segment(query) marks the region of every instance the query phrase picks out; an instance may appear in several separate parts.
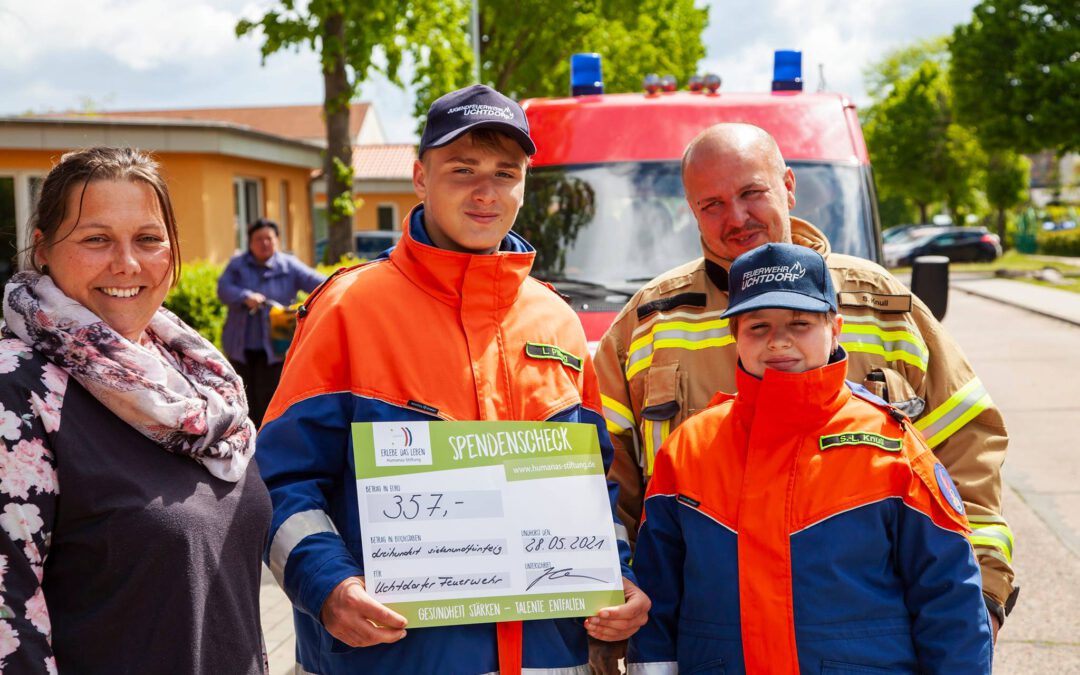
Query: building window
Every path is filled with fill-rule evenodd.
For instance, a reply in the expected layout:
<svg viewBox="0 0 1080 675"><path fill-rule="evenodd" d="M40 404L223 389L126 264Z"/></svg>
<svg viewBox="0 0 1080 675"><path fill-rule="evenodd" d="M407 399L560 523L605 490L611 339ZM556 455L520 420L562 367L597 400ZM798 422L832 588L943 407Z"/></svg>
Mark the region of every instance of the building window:
<svg viewBox="0 0 1080 675"><path fill-rule="evenodd" d="M18 253L29 244L28 224L39 195L44 176L19 171L13 172L0 172L0 284L6 282L19 266Z"/></svg>
<svg viewBox="0 0 1080 675"><path fill-rule="evenodd" d="M397 208L395 204L380 204L377 208L377 226L379 230L389 231L395 229L398 222L397 217Z"/></svg>
<svg viewBox="0 0 1080 675"><path fill-rule="evenodd" d="M316 205L313 209L313 220L314 260L315 264L324 264L330 262L325 259L328 245L328 215L326 207L321 205Z"/></svg>
<svg viewBox="0 0 1080 675"><path fill-rule="evenodd" d="M289 243L288 234L291 224L289 218L290 214L289 183L285 180L281 180L279 188L279 220L281 247L285 250L291 250Z"/></svg>
<svg viewBox="0 0 1080 675"><path fill-rule="evenodd" d="M0 176L0 283L5 282L14 274L18 249L18 233L17 229L15 181L13 177L7 176Z"/></svg>
<svg viewBox="0 0 1080 675"><path fill-rule="evenodd" d="M247 249L247 229L250 224L264 215L262 192L262 181L254 178L234 177L234 208L236 231L235 243L238 251L243 251Z"/></svg>

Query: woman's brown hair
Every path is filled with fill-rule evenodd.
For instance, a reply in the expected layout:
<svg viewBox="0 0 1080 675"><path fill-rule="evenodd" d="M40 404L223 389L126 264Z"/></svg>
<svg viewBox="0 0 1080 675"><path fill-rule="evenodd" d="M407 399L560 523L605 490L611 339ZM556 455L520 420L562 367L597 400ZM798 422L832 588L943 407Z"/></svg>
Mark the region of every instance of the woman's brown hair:
<svg viewBox="0 0 1080 675"><path fill-rule="evenodd" d="M150 186L159 202L169 239L173 270L173 286L179 280L181 262L176 221L166 183L159 171L159 165L149 154L132 148L117 148L101 146L65 153L43 181L39 198L30 219L29 232L40 231L41 237L31 237L26 253L29 264L40 273L44 272L37 259L37 251L55 243L58 229L66 217L68 198L72 190L80 189L79 207L80 213L87 186L93 181L110 180L142 181Z"/></svg>

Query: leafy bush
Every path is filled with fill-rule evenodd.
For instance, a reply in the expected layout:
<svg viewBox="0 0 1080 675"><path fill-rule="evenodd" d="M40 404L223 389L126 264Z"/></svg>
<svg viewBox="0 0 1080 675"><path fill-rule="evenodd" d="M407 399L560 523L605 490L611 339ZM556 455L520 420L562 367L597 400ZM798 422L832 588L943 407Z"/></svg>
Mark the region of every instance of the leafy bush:
<svg viewBox="0 0 1080 675"><path fill-rule="evenodd" d="M221 335L227 311L226 307L217 298L217 281L224 270L224 266L202 261L196 261L191 263L184 263L180 280L166 298L164 305L176 314L186 323L195 329L221 350ZM322 274L329 276L340 267L349 267L365 261L346 255L336 264L318 265L316 269ZM300 291L297 296L299 300L305 299L307 294Z"/></svg>
<svg viewBox="0 0 1080 675"><path fill-rule="evenodd" d="M340 268L347 267L351 267L361 263L366 262L366 259L360 258L346 252L337 263L321 263L316 266L316 270L320 273L328 277Z"/></svg>
<svg viewBox="0 0 1080 675"><path fill-rule="evenodd" d="M344 254L336 264L325 263L321 263L315 266L316 271L328 277L341 268L348 268L368 261L362 258L358 258L351 254ZM297 294L297 300L302 302L307 299L308 294L300 290Z"/></svg>
<svg viewBox="0 0 1080 675"><path fill-rule="evenodd" d="M1037 236L1039 253L1048 255L1075 256L1080 257L1080 228L1070 230L1041 232Z"/></svg>
<svg viewBox="0 0 1080 675"><path fill-rule="evenodd" d="M217 299L217 281L223 271L223 266L201 261L183 264L180 280L167 296L164 305L221 350L221 335L227 308Z"/></svg>

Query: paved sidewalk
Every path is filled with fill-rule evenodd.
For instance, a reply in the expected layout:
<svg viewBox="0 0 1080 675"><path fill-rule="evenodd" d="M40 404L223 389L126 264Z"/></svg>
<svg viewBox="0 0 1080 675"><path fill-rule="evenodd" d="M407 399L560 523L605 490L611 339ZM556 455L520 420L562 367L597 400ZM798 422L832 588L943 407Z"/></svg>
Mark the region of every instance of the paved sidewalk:
<svg viewBox="0 0 1080 675"><path fill-rule="evenodd" d="M262 569L262 582L260 592L260 601L262 626L270 667L270 675L290 675L294 674L295 656L295 640L291 604L287 597L277 584L268 568L264 565Z"/></svg>
<svg viewBox="0 0 1080 675"><path fill-rule="evenodd" d="M1029 311L1080 326L1080 294L1058 289L1005 279L994 278L955 280L950 281L950 288Z"/></svg>
<svg viewBox="0 0 1080 675"><path fill-rule="evenodd" d="M1062 539L1047 527L1045 522L1024 499L1032 496L1019 494L1011 487L1006 487L1004 496L1013 529L1023 536L1024 546L1017 554L1017 568L1022 571L1024 579L1023 600L1002 635L1002 642L996 651L995 673L1080 673L1080 649L1075 640L1080 631L1075 604L1075 580L1080 574L1080 564L1068 548L1076 542ZM952 289L1017 307L1080 326L1080 294L1005 279L990 278L986 279L954 279L950 284ZM293 675L295 650L291 604L264 566L261 593L262 624L269 658L271 675ZM1062 657L1076 651L1075 668L1061 668ZM1009 482L1023 484L1018 473ZM1046 621L1047 616L1057 617L1051 621Z"/></svg>

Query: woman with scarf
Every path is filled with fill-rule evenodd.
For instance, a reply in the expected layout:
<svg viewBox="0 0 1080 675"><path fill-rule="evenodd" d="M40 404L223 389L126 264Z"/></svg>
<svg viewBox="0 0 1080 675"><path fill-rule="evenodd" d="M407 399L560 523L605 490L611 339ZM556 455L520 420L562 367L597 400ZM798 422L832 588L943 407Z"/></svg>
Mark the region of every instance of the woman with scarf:
<svg viewBox="0 0 1080 675"><path fill-rule="evenodd" d="M269 499L253 462L254 436L240 379L214 346L160 305L179 274L177 226L165 183L149 156L130 149L94 148L64 155L45 179L31 225L28 270L15 275L4 289L0 370L0 673L266 673L265 656L259 620L260 559L271 514Z"/></svg>

